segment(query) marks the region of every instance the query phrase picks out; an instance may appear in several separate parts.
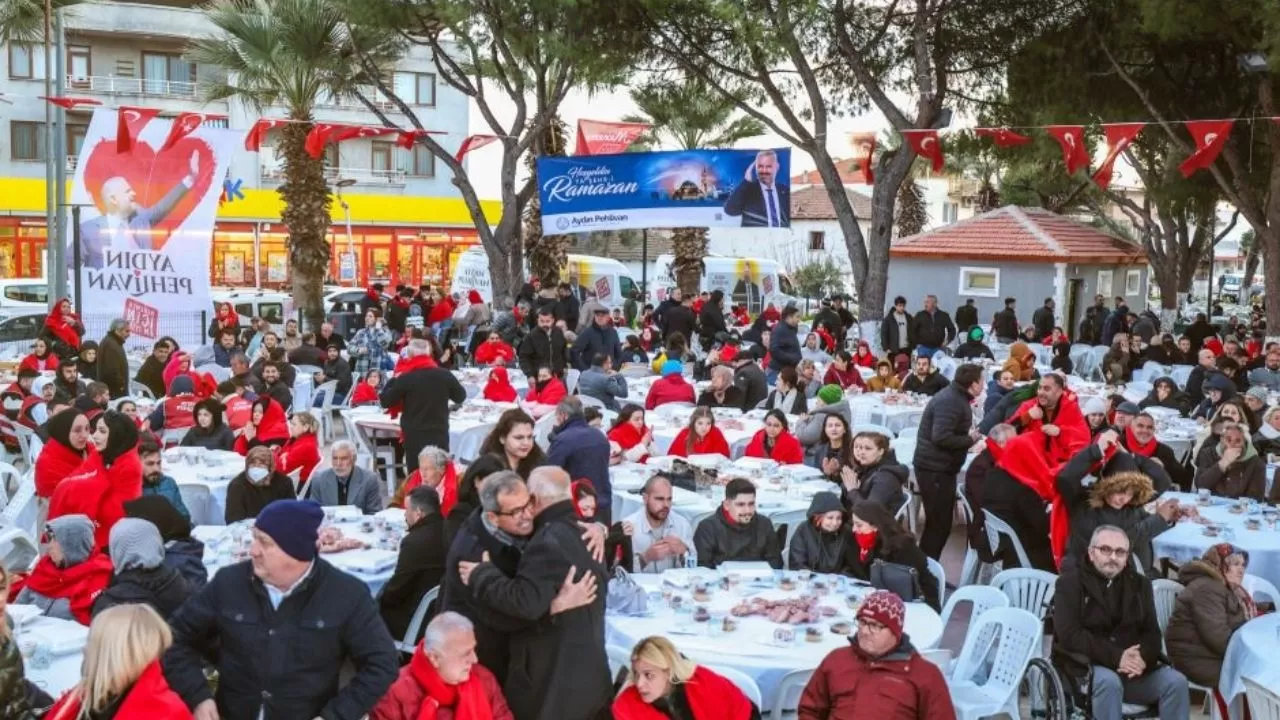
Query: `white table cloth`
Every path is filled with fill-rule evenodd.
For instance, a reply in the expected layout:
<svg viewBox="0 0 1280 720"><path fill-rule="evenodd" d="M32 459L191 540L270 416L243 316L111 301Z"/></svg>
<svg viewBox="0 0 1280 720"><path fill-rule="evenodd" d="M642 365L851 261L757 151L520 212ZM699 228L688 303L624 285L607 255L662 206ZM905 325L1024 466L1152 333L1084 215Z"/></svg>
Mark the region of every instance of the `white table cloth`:
<svg viewBox="0 0 1280 720"><path fill-rule="evenodd" d="M234 452L180 447L167 449L164 453L162 471L174 479L191 514L192 525L225 525L226 494L230 481L244 469L245 458Z"/></svg>
<svg viewBox="0 0 1280 720"><path fill-rule="evenodd" d="M856 628L852 610L846 602L845 594L861 596L873 590L866 586L852 587L844 593L833 592L820 598L820 604L836 608L838 614L815 623L822 631L821 640L813 643L804 639L805 626L795 626L797 639L787 647L779 647L764 642L779 625L759 616L739 618L738 629L731 633L713 633L710 627L745 597L756 596L771 600L800 596L800 591L785 592L779 589L759 589L745 582L735 591L716 590L707 606L713 619L706 623L694 623L689 614L677 615L661 598L662 575L632 575L649 593L650 617L633 617L610 614L606 618L606 643L629 649L646 636L659 635L667 636L682 653L697 663L736 669L750 676L761 689L764 709L772 706L782 676L791 671L815 668L832 650L848 647L849 638L829 631L831 624L837 621L847 622ZM918 649L935 647L943 631L940 616L925 603L907 603L905 630ZM681 593L686 603L694 604L686 591Z"/></svg>
<svg viewBox="0 0 1280 720"><path fill-rule="evenodd" d="M1247 676L1272 689L1280 688L1280 664L1276 663L1273 654L1280 645L1280 614L1272 613L1254 619L1240 627L1232 637L1227 649L1220 678L1219 689L1228 703L1231 720L1243 720L1246 703L1245 690L1241 678Z"/></svg>
<svg viewBox="0 0 1280 720"><path fill-rule="evenodd" d="M87 642L88 628L74 621L39 616L23 623L15 632L15 640L24 651L24 669L25 677L56 699L79 682L84 648ZM29 642L49 649L50 663L46 668L35 669L25 650L30 648Z"/></svg>
<svg viewBox="0 0 1280 720"><path fill-rule="evenodd" d="M1152 542L1155 558L1166 557L1178 564L1200 558L1209 547L1217 543L1229 542L1249 552L1250 559L1248 571L1280 586L1280 530L1271 529L1264 520L1258 530L1247 529L1246 520L1251 517L1262 519L1263 515L1236 514L1229 511L1236 502L1230 499L1214 497L1212 507L1198 507L1200 515L1221 528L1220 534L1212 537L1205 534L1206 525L1189 521L1184 521L1155 537ZM1194 505L1197 501L1196 496L1188 493L1165 493L1160 499L1177 498L1180 503Z"/></svg>
<svg viewBox="0 0 1280 720"><path fill-rule="evenodd" d="M757 512L771 519L807 511L813 495L820 491L836 491L831 483L823 479L789 482L784 488L777 478L752 480L758 485ZM643 509L643 497L641 493L644 482L658 471L656 467L634 464L625 464L612 467L610 476L613 493L613 519L617 521ZM676 486L672 493L672 510L692 522L715 511L721 500Z"/></svg>

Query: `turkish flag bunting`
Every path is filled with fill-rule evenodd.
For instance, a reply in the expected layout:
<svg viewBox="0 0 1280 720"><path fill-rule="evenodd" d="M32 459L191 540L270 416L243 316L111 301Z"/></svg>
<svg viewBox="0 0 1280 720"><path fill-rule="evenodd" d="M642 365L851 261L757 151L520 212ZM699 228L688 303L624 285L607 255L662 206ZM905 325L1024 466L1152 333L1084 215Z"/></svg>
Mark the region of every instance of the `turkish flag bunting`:
<svg viewBox="0 0 1280 720"><path fill-rule="evenodd" d="M1047 126L1046 131L1057 140L1062 149L1064 162L1068 175L1075 175L1078 171L1089 168L1089 154L1084 138L1084 126L1072 125L1074 126Z"/></svg>
<svg viewBox="0 0 1280 720"><path fill-rule="evenodd" d="M223 115L189 112L182 112L174 120L169 133L161 148L162 152L169 149L176 143L196 130L207 120L211 118L223 118Z"/></svg>
<svg viewBox="0 0 1280 720"><path fill-rule="evenodd" d="M1196 150L1179 167L1183 177L1189 177L1197 171L1211 167L1228 140L1234 120L1200 120L1185 122L1185 126L1195 140Z"/></svg>
<svg viewBox="0 0 1280 720"><path fill-rule="evenodd" d="M851 144L854 151L852 169L861 172L864 184L871 185L874 181L873 157L877 144L876 133L852 133L851 138Z"/></svg>
<svg viewBox="0 0 1280 720"><path fill-rule="evenodd" d="M283 125L287 121L282 119L268 119L265 118L257 120L246 135L244 145L246 150L258 153L268 131Z"/></svg>
<svg viewBox="0 0 1280 720"><path fill-rule="evenodd" d="M479 134L466 137L455 155L455 160L460 163L465 155L472 150L478 149L498 140L500 138L495 135Z"/></svg>
<svg viewBox="0 0 1280 720"><path fill-rule="evenodd" d="M900 132L914 152L922 157L931 161L933 172L940 172L944 164L943 148L937 130L931 129L921 130L904 130Z"/></svg>
<svg viewBox="0 0 1280 720"><path fill-rule="evenodd" d="M330 142L339 143L352 139L375 137L379 137L399 133L400 129L380 126L357 126L353 127L347 127L337 131L329 139Z"/></svg>
<svg viewBox="0 0 1280 720"><path fill-rule="evenodd" d="M1102 163L1091 177L1100 188L1107 189L1112 179L1113 166L1120 153L1133 142L1143 129L1147 123L1123 123L1105 125L1104 129L1108 145L1108 153Z"/></svg>
<svg viewBox="0 0 1280 720"><path fill-rule="evenodd" d="M442 131L420 130L409 130L399 131L399 135L396 142L396 145L410 151L416 143L418 138L428 135L437 134L448 134Z"/></svg>
<svg viewBox="0 0 1280 720"><path fill-rule="evenodd" d="M974 128L975 135L979 137L987 137L991 138L996 146L1006 148L1019 146L1027 144L1032 141L1032 137L1015 132L1008 128L1001 127L997 128Z"/></svg>
<svg viewBox="0 0 1280 720"><path fill-rule="evenodd" d="M576 140L575 155L617 154L625 152L632 143L652 126L646 123L615 122L581 119L578 123Z"/></svg>
<svg viewBox="0 0 1280 720"><path fill-rule="evenodd" d="M121 106L118 110L117 154L121 154L131 152L133 145L133 141L151 119L155 118L161 111L157 108L150 108Z"/></svg>
<svg viewBox="0 0 1280 720"><path fill-rule="evenodd" d="M313 159L318 159L323 155L325 147L330 140L333 134L350 127L342 124L328 123L315 123L305 139L304 149Z"/></svg>
<svg viewBox="0 0 1280 720"><path fill-rule="evenodd" d="M66 109L73 109L79 105L101 105L100 101L94 99L73 97L49 96L41 96L41 99Z"/></svg>

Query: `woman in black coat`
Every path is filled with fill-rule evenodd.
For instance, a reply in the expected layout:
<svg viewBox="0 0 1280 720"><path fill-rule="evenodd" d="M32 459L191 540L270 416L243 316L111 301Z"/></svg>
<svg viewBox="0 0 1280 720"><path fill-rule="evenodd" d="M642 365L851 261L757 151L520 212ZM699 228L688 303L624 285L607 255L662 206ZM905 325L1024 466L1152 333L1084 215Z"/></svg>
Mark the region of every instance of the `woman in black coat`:
<svg viewBox="0 0 1280 720"><path fill-rule="evenodd" d="M871 580L872 570L877 561L899 565L914 571L923 599L936 611L940 611L940 590L937 580L929 570L927 557L912 537L882 504L875 502L863 502L854 507L850 516L853 542L845 544L844 561L844 573L867 582Z"/></svg>
<svg viewBox="0 0 1280 720"><path fill-rule="evenodd" d="M213 450L233 451L235 443L235 434L223 421L223 405L215 398L207 398L196 403L194 409L195 425L188 430L180 444L184 447L197 447Z"/></svg>
<svg viewBox="0 0 1280 720"><path fill-rule="evenodd" d="M1171 377L1164 376L1156 379L1153 383L1153 387L1148 396L1139 403L1140 408L1159 407L1177 410L1182 417L1187 417L1192 409L1192 400L1187 394L1179 389Z"/></svg>
<svg viewBox="0 0 1280 720"><path fill-rule="evenodd" d="M830 574L839 573L843 567L845 547L848 536L844 528L843 506L838 496L831 492L818 492L813 497L807 513L806 522L797 528L791 540L786 567L793 571L806 569L818 573Z"/></svg>

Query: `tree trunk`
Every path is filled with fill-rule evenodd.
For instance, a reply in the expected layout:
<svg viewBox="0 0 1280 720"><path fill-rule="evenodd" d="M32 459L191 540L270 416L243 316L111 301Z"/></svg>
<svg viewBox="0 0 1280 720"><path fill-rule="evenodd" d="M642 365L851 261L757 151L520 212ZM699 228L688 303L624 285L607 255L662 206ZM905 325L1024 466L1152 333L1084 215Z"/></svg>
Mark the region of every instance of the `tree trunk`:
<svg viewBox="0 0 1280 720"><path fill-rule="evenodd" d="M540 278L544 286L560 282L560 272L567 263L567 252L571 239L568 235L545 235L541 215L539 195L535 191L525 210L524 238L531 274ZM525 161L536 185L537 172L536 161L539 156L564 156L567 152L567 125L558 117L554 117L535 144Z"/></svg>
<svg viewBox="0 0 1280 720"><path fill-rule="evenodd" d="M1262 260L1261 254L1262 246L1256 239L1247 252L1243 272L1242 287L1247 294L1248 289L1253 283L1253 279Z"/></svg>
<svg viewBox="0 0 1280 720"><path fill-rule="evenodd" d="M278 190L285 204L281 219L289 231L288 242L294 304L303 311L305 329L317 331L325 318L322 300L323 283L329 267L331 252L328 233L331 223L331 194L325 179L322 160L311 157L305 150L305 139L311 128L310 117L283 125L280 145L284 162L284 181Z"/></svg>
<svg viewBox="0 0 1280 720"><path fill-rule="evenodd" d="M897 197L898 205L896 213L896 223L899 237L907 237L921 233L930 221L925 203L923 192L918 182L913 179L909 179L901 184Z"/></svg>
<svg viewBox="0 0 1280 720"><path fill-rule="evenodd" d="M700 280L703 272L703 258L707 255L708 228L675 228L672 233L673 260L672 272L677 286L685 296L696 295L699 291Z"/></svg>

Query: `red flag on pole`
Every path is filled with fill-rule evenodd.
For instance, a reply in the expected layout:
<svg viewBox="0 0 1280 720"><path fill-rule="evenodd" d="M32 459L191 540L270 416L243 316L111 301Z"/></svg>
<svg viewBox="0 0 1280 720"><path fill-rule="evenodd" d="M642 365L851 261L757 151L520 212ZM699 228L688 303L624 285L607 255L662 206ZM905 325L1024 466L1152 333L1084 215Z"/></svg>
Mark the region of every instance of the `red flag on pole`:
<svg viewBox="0 0 1280 720"><path fill-rule="evenodd" d="M873 158L877 143L876 133L852 133L851 138L851 144L854 150L853 163L852 169L861 172L865 184L871 185L874 181Z"/></svg>
<svg viewBox="0 0 1280 720"><path fill-rule="evenodd" d="M189 135L197 129L207 120L211 118L221 118L226 116L213 114L190 112L183 112L178 115L173 122L169 134L161 147L161 151L167 150L183 138Z"/></svg>
<svg viewBox="0 0 1280 720"><path fill-rule="evenodd" d="M1015 132L1009 128L1001 127L996 128L974 128L975 135L979 137L987 137L991 138L996 146L1006 148L1019 146L1027 144L1032 141L1032 137Z"/></svg>
<svg viewBox="0 0 1280 720"><path fill-rule="evenodd" d="M1083 126L1074 125L1072 126L1047 126L1046 131L1057 140L1062 149L1064 162L1068 175L1074 175L1080 170L1089 168L1089 154L1085 143Z"/></svg>
<svg viewBox="0 0 1280 720"><path fill-rule="evenodd" d="M1234 120L1200 120L1185 122L1185 126L1195 140L1196 150L1178 167L1185 178L1189 177L1197 171L1211 167L1228 140Z"/></svg>
<svg viewBox="0 0 1280 720"><path fill-rule="evenodd" d="M131 152L134 140L151 119L155 118L160 112L159 108L150 108L122 106L118 109L117 153L121 154Z"/></svg>
<svg viewBox="0 0 1280 720"><path fill-rule="evenodd" d="M269 119L263 118L256 121L249 131L246 136L244 145L246 150L258 153L268 131L283 125L287 121L282 119Z"/></svg>
<svg viewBox="0 0 1280 720"><path fill-rule="evenodd" d="M460 163L465 155L471 151L480 148L497 141L500 137L493 135L479 134L466 137L455 155L455 160Z"/></svg>
<svg viewBox="0 0 1280 720"><path fill-rule="evenodd" d="M936 129L923 129L921 130L902 130L900 133L914 152L922 157L931 161L933 172L940 172L944 164L943 148Z"/></svg>
<svg viewBox="0 0 1280 720"><path fill-rule="evenodd" d="M408 130L400 131L396 143L396 145L407 150L412 149L419 137L435 134L448 134L442 131L420 130Z"/></svg>
<svg viewBox="0 0 1280 720"><path fill-rule="evenodd" d="M578 121L575 155L617 154L625 152L634 141L650 128L651 124L643 123L613 122L582 119Z"/></svg>
<svg viewBox="0 0 1280 720"><path fill-rule="evenodd" d="M1112 178L1113 165L1121 152L1132 143L1144 128L1146 123L1105 124L1104 129L1108 145L1108 153L1100 166L1093 174L1092 178L1099 187L1105 189L1109 186Z"/></svg>
<svg viewBox="0 0 1280 720"><path fill-rule="evenodd" d="M315 123L305 139L304 149L313 159L318 159L323 155L325 147L335 133L350 126L333 123Z"/></svg>
<svg viewBox="0 0 1280 720"><path fill-rule="evenodd" d="M79 105L101 105L100 101L94 99L73 97L49 96L42 96L40 97L48 102L66 109L73 109Z"/></svg>

